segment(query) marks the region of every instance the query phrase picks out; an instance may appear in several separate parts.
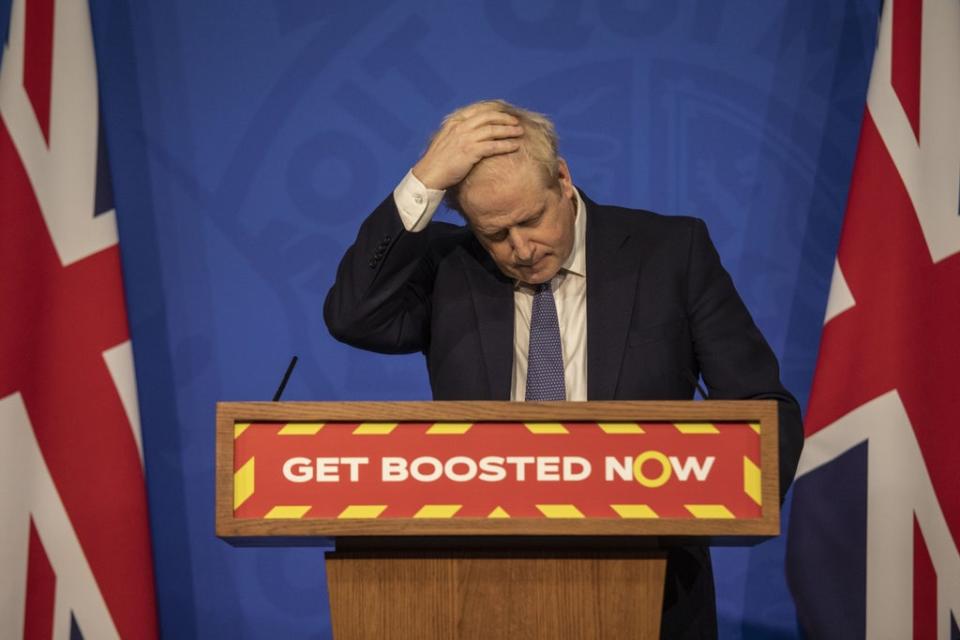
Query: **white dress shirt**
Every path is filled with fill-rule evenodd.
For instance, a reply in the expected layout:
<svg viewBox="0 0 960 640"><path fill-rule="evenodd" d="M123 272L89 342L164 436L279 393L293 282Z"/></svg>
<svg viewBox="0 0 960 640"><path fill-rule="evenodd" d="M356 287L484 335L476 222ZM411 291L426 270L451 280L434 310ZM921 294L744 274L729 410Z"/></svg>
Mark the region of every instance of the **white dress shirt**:
<svg viewBox="0 0 960 640"><path fill-rule="evenodd" d="M556 302L563 354L566 394L567 401L587 401L586 254L586 210L580 194L576 191L576 213L573 248L558 274L550 282ZM529 285L516 281L514 291L514 334L511 400L520 401L525 399L530 327L534 289ZM404 226L408 231L417 232L425 228L432 218L444 196L445 191L429 189L409 171L394 191L394 199Z"/></svg>

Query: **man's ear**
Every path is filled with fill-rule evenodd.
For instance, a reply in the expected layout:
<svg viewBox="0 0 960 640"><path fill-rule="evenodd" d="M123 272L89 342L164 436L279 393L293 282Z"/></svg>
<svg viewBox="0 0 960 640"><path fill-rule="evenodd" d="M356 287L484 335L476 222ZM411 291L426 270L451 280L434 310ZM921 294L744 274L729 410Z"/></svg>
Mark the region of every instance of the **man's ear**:
<svg viewBox="0 0 960 640"><path fill-rule="evenodd" d="M574 198L574 188L572 178L567 164L564 159L558 157L558 181L560 186L562 198Z"/></svg>

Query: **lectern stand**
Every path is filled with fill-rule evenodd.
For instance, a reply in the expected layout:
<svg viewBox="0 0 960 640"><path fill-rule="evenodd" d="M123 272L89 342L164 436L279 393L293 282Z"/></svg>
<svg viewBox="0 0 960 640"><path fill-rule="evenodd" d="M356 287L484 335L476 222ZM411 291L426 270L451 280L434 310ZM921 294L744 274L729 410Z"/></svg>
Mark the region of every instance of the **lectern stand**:
<svg viewBox="0 0 960 640"><path fill-rule="evenodd" d="M334 638L659 638L667 546L675 539L761 538L779 534L776 404L772 401L510 403L506 402L316 403L219 403L218 408L217 535L235 543L271 538L282 544L307 543L317 537L335 538L336 550L326 555Z"/></svg>
<svg viewBox="0 0 960 640"><path fill-rule="evenodd" d="M665 563L663 552L571 550L546 542L541 548L523 551L508 544L503 551L477 550L423 551L391 550L388 542L375 551L339 551L328 555L327 568L335 639L368 638L658 638Z"/></svg>

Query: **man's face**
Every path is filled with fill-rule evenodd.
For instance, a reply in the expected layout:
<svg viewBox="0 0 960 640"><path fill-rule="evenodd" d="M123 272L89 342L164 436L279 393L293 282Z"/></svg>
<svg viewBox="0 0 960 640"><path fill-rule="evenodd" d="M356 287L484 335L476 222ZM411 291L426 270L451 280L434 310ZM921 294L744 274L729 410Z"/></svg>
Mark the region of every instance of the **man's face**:
<svg viewBox="0 0 960 640"><path fill-rule="evenodd" d="M540 169L529 161L508 172L499 172L500 180L483 180L469 186L460 197L463 212L474 234L505 275L529 284L537 284L549 281L559 270L573 249L576 203L574 188L566 163L560 159L559 180L552 187L545 185Z"/></svg>

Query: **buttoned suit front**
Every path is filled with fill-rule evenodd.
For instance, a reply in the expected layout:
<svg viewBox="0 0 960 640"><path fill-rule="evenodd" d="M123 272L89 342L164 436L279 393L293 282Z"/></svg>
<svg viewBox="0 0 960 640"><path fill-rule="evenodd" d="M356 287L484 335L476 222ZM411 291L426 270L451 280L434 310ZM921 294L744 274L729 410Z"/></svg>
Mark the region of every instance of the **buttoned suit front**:
<svg viewBox="0 0 960 640"><path fill-rule="evenodd" d="M775 399L779 407L781 498L792 480L803 443L798 404L781 383L776 359L742 302L701 220L596 204L583 195L586 208L587 346L587 387L589 400L652 400L691 399L697 376L702 376L712 399ZM325 321L335 338L357 347L383 353L424 353L435 400L509 400L513 362L514 282L502 273L468 228L434 221L417 234L405 230L391 195L364 220L356 240L344 255L324 307ZM716 616L712 571L706 547L679 546L669 549L662 638L716 636Z"/></svg>

